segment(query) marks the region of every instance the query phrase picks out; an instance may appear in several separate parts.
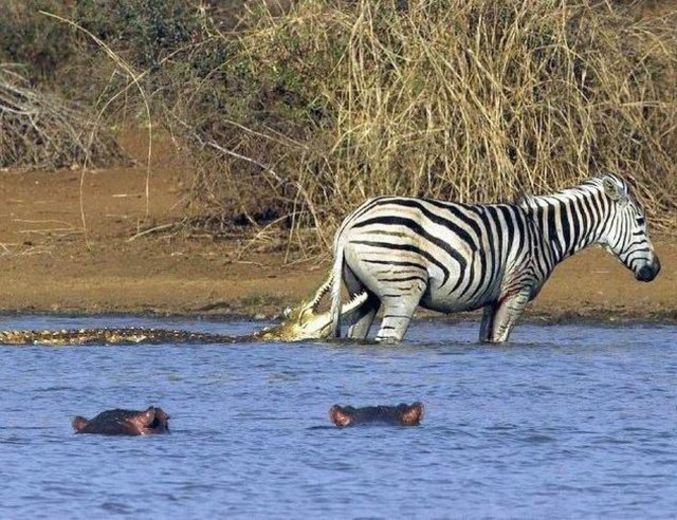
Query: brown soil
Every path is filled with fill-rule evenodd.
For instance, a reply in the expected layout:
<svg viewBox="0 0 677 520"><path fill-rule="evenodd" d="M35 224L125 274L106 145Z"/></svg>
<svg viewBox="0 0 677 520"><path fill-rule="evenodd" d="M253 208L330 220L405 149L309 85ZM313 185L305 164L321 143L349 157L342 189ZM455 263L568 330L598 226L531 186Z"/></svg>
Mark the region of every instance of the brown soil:
<svg viewBox="0 0 677 520"><path fill-rule="evenodd" d="M35 172L0 171L0 312L139 313L173 313L275 315L285 306L291 305L312 291L325 275L329 259L284 263L284 252L253 252L240 255L243 242L215 241L210 237L158 232L130 240L140 229L176 222L181 214L181 195L189 177L172 157L170 146L161 142L154 147L156 160L150 178L150 217L145 217L145 167L87 172L82 193L87 233L83 232L80 201L81 171ZM567 318L677 320L677 237L665 235L654 238L664 268L654 283L635 282L630 272L600 249L585 251L562 264L529 310L531 316L541 315L553 320ZM143 140L128 139L123 143L133 150L143 146ZM144 151L136 149L139 159Z"/></svg>

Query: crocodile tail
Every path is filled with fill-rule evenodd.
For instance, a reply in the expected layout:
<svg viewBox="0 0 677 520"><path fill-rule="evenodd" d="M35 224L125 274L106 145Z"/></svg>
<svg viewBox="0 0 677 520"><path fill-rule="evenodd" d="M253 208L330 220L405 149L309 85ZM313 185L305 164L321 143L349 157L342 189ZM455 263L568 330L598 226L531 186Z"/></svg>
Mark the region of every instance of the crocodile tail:
<svg viewBox="0 0 677 520"><path fill-rule="evenodd" d="M342 273L344 258L344 247L339 232L335 242L334 253L335 257L330 276L331 284L331 308L330 312L332 323L333 336L339 338L341 333L341 325L340 321L341 315L341 293Z"/></svg>

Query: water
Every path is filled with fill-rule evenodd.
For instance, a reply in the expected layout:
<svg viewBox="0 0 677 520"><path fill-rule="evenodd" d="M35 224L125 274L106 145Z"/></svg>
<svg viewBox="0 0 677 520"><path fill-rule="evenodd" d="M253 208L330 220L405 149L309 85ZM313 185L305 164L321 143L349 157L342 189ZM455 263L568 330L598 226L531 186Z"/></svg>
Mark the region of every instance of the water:
<svg viewBox="0 0 677 520"><path fill-rule="evenodd" d="M677 506L677 327L660 325L617 327L520 325L510 346L497 347L476 345L477 323L417 322L410 331L407 344L396 347L323 343L186 346L44 347L0 347L0 518L138 518L148 515L158 518L402 518L676 518ZM69 419L76 414L91 416L113 407L142 408L160 404L171 416L171 435L128 438L73 434ZM241 334L253 331L259 324L131 318L0 317L0 329L117 326L163 326ZM420 427L360 427L340 430L330 425L327 412L331 404L393 404L422 400L428 411Z"/></svg>

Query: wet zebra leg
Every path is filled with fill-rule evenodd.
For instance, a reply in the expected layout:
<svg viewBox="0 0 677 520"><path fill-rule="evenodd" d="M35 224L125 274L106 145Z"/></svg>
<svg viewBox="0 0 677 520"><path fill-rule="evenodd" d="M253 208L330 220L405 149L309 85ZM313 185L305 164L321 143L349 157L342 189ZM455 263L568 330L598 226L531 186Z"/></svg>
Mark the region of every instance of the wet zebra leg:
<svg viewBox="0 0 677 520"><path fill-rule="evenodd" d="M482 343L488 343L497 307L496 303L492 303L485 306L483 310L483 314L480 328L479 341Z"/></svg>
<svg viewBox="0 0 677 520"><path fill-rule="evenodd" d="M359 309L360 314L355 323L349 327L348 338L358 339L362 339L366 338L377 313L380 307L380 301L376 296L370 293L366 302Z"/></svg>
<svg viewBox="0 0 677 520"><path fill-rule="evenodd" d="M411 293L399 295L386 295L381 300L383 307L383 320L379 331L376 337L376 341L387 343L399 343L407 330L414 313L418 306L424 290L420 290L415 293Z"/></svg>
<svg viewBox="0 0 677 520"><path fill-rule="evenodd" d="M491 322L490 332L487 341L491 343L504 343L508 338L512 329L528 304L531 293L531 288L524 288L519 293L502 296L495 305L496 309L494 313Z"/></svg>
<svg viewBox="0 0 677 520"><path fill-rule="evenodd" d="M356 315L352 317L352 321L348 331L348 337L355 339L362 339L366 338L380 305L380 301L373 293L369 292L367 300L357 311ZM348 266L344 266L343 273L343 278L351 300L354 296L368 290L362 282Z"/></svg>

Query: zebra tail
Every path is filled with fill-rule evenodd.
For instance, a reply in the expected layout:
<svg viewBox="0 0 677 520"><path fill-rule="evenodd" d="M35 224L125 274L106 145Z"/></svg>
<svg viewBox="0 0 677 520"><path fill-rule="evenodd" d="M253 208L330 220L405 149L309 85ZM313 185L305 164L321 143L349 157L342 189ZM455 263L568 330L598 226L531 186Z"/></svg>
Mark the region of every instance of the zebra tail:
<svg viewBox="0 0 677 520"><path fill-rule="evenodd" d="M341 325L340 321L341 313L341 295L342 273L344 257L342 241L339 236L336 241L335 248L335 256L334 263L332 267L331 278L331 308L330 313L332 324L333 336L339 338L341 334Z"/></svg>

